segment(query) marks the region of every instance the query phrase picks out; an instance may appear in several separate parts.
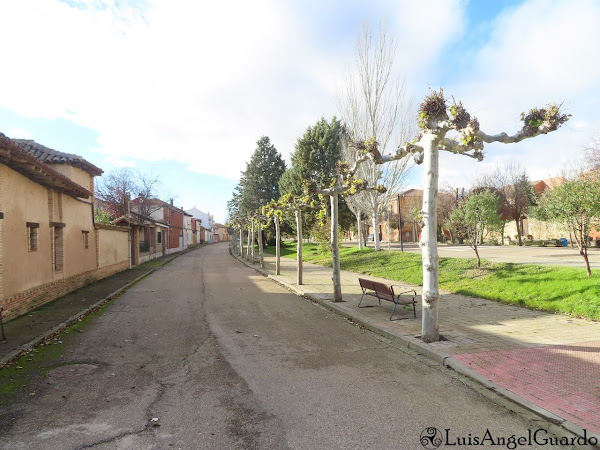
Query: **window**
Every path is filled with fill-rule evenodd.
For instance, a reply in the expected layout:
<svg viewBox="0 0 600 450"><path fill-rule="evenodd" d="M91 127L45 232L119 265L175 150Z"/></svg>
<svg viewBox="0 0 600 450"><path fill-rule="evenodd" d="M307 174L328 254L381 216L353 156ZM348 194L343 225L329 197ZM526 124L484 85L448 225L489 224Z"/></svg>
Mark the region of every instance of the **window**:
<svg viewBox="0 0 600 450"><path fill-rule="evenodd" d="M63 271L63 257L64 253L63 242L63 227L54 225L54 231L54 271Z"/></svg>
<svg viewBox="0 0 600 450"><path fill-rule="evenodd" d="M157 241L159 244L162 243L162 232L159 231L157 234Z"/></svg>
<svg viewBox="0 0 600 450"><path fill-rule="evenodd" d="M39 223L27 222L28 244L28 248L30 252L37 251L38 247L38 235Z"/></svg>
<svg viewBox="0 0 600 450"><path fill-rule="evenodd" d="M83 240L84 248L87 249L89 248L89 231L82 230Z"/></svg>

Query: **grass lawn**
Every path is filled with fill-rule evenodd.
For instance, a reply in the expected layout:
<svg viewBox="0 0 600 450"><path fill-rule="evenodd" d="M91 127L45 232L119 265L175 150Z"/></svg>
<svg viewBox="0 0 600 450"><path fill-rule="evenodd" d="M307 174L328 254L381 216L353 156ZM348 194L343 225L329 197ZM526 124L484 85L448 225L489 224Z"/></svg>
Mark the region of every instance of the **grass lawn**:
<svg viewBox="0 0 600 450"><path fill-rule="evenodd" d="M476 269L476 259L452 258L440 258L440 288L453 293L488 299L551 312L561 312L600 321L600 273L592 271L592 276L588 278L584 268L558 267L508 263L493 263L482 259L481 269ZM383 251L377 252L372 249L364 249L360 252L357 247L345 247L340 250L340 264L342 269L422 286L421 254L396 251ZM303 244L303 260L310 263L331 266L331 255L318 255L316 244ZM282 243L281 254L286 257L296 258L296 243L287 241ZM264 250L269 253L275 253L274 246Z"/></svg>

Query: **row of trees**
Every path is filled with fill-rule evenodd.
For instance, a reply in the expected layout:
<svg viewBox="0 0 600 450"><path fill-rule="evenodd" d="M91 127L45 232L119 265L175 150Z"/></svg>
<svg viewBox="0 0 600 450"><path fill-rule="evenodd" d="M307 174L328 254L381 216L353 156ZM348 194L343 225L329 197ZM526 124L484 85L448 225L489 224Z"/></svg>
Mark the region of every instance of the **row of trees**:
<svg viewBox="0 0 600 450"><path fill-rule="evenodd" d="M505 133L490 136L481 130L477 119L471 116L459 101L447 106L443 91L433 91L420 105L417 116L420 134L410 142L395 146L393 151L387 151L386 133L382 129L395 130L400 126L397 120L389 129L384 127L391 119L378 120L379 114L398 118L398 97L391 96L389 103L385 103L383 87L388 86L389 70L370 70L386 61L391 61L389 47L380 43L386 39L383 32L376 46L368 29L358 41L358 73L364 73L364 80L359 75L356 99L364 100L364 105L347 94L352 111L344 117L345 126L335 118L328 122L323 119L313 127L309 127L297 144L292 157L292 167L286 171L282 183L266 191L274 193L282 186L296 186L295 194L301 185L303 194L313 208L317 203L322 207L318 215L323 219L328 215L330 223L330 238L333 272L334 301L342 301L339 270L338 227L338 209L340 196L347 198L366 192L384 194L390 190L376 183L395 167L407 167L411 156L417 164L424 164L424 185L423 204L421 212L423 225L420 244L423 256L422 334L425 343L439 340L438 312L439 290L439 260L437 249L438 219L437 215L439 159L439 151L446 151L482 160L484 144L493 142L514 143L556 130L570 117L562 114L558 106L552 105L522 114L523 128L513 136ZM263 221L265 210L258 211L244 208L246 170L229 206L230 219L242 230L244 221L251 217L250 223ZM336 165L332 163L340 152L348 156ZM362 213L360 209L354 207L359 223ZM371 213L377 219L378 208L374 207ZM374 52L360 52L367 46ZM374 170L369 179L369 166ZM465 210L465 217L473 213ZM241 232L239 238L241 249Z"/></svg>

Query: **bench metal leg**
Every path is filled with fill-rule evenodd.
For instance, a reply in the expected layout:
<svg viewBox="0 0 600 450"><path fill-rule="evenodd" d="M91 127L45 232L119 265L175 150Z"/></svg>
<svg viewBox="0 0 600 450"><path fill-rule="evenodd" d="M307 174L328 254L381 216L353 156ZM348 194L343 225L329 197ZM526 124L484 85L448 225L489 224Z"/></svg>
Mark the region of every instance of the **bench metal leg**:
<svg viewBox="0 0 600 450"><path fill-rule="evenodd" d="M396 302L393 302L394 305L391 313L390 318L389 320L392 321L393 315L395 311L397 304Z"/></svg>
<svg viewBox="0 0 600 450"><path fill-rule="evenodd" d="M363 293L361 299L359 302L358 307L360 308L361 306L360 305L365 296L366 292L366 289L364 288L362 289Z"/></svg>

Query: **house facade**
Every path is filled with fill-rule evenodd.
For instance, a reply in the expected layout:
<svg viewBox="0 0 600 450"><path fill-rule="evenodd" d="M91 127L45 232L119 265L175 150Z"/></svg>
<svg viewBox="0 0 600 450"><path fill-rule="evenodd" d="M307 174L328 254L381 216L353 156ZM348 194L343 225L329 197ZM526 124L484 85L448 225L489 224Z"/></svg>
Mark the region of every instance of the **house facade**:
<svg viewBox="0 0 600 450"><path fill-rule="evenodd" d="M382 208L379 212L379 218L378 231L383 242L389 239L394 242L399 242L398 222L399 218L398 213L400 206L400 217L402 224L402 238L403 242L418 242L420 237L421 229L420 221L416 216L415 211L422 208L423 191L419 189L409 189L398 195L393 196L390 200L387 208ZM373 229L369 220L368 234L374 234ZM390 220L389 231L388 235L388 215Z"/></svg>
<svg viewBox="0 0 600 450"><path fill-rule="evenodd" d="M214 242L214 228L215 224L214 217L209 213L205 213L201 211L195 207L192 208L185 211L193 217L201 221L202 229L200 235L201 243L210 243Z"/></svg>
<svg viewBox="0 0 600 450"><path fill-rule="evenodd" d="M4 307L3 315L7 318L15 317L82 286L94 279L99 279L128 267L129 262L122 252L105 253L98 242L105 242L109 234L116 242L127 243L127 231L117 228L103 229L96 226L93 215L94 177L102 174L102 170L77 155L59 152L30 140L12 140L0 134L0 305Z"/></svg>
<svg viewBox="0 0 600 450"><path fill-rule="evenodd" d="M215 227L214 240L216 242L229 242L231 239L226 226L222 224L218 223L216 223L214 227Z"/></svg>

